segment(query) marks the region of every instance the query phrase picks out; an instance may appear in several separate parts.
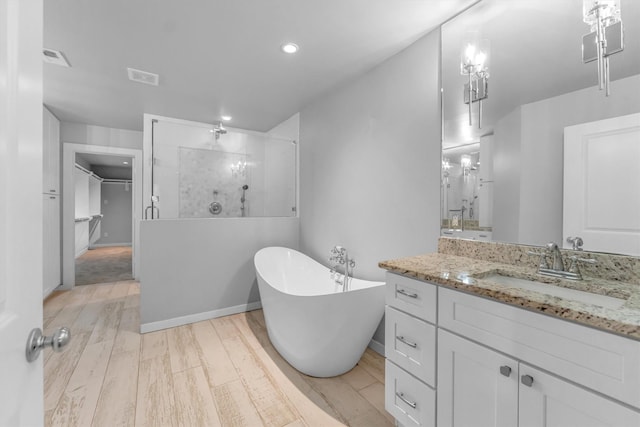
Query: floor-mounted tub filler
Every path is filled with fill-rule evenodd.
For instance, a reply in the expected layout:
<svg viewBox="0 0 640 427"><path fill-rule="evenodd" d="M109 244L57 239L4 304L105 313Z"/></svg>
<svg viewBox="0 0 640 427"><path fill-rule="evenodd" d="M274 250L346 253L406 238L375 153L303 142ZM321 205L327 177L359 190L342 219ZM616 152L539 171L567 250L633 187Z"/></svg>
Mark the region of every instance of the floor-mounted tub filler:
<svg viewBox="0 0 640 427"><path fill-rule="evenodd" d="M302 253L284 247L268 247L257 252L254 259L260 295L269 337L275 348L296 369L308 375L318 377L328 377L340 375L352 369L361 357L372 337L384 313L385 283L352 278L346 291L330 276L329 269Z"/></svg>

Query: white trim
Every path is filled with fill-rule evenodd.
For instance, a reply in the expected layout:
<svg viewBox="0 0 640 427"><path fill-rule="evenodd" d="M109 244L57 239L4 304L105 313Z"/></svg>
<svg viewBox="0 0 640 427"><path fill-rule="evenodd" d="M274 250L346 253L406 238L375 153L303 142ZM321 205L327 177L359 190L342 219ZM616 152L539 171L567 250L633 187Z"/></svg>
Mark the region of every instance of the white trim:
<svg viewBox="0 0 640 427"><path fill-rule="evenodd" d="M85 254L89 249L89 246L86 246L82 248L77 252L75 253L75 257L76 259L81 256Z"/></svg>
<svg viewBox="0 0 640 427"><path fill-rule="evenodd" d="M63 244L62 253L62 289L67 290L72 289L75 285L75 189L73 177L76 153L86 153L124 156L132 158L133 199L132 214L132 245L133 251L132 274L135 279L139 280L140 253L139 230L139 222L142 218L143 168L143 151L139 149L115 147L102 145L95 145L72 143L61 141L63 153L62 160L62 176L63 194L62 203L63 207L62 214L62 240Z"/></svg>
<svg viewBox="0 0 640 427"><path fill-rule="evenodd" d="M369 343L368 347L370 348L377 353L384 357L385 355L385 345L373 339Z"/></svg>
<svg viewBox="0 0 640 427"><path fill-rule="evenodd" d="M132 243L130 242L126 243L111 243L93 244L92 243L91 248L108 247L113 247L128 246L132 246Z"/></svg>
<svg viewBox="0 0 640 427"><path fill-rule="evenodd" d="M200 313L198 313L179 317L158 321L146 323L140 325L140 333L146 333L180 326L205 320L207 320L239 313L256 310L262 308L261 301L249 303Z"/></svg>

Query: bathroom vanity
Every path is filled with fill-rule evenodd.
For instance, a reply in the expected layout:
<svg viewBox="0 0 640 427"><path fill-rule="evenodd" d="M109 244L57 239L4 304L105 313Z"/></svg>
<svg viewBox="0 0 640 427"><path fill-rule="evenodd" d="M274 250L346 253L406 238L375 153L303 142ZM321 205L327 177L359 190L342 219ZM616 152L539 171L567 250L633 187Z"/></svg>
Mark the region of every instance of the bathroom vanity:
<svg viewBox="0 0 640 427"><path fill-rule="evenodd" d="M582 252L580 256L596 260L597 264L586 266L582 282L543 277L536 274L536 257L529 256L530 246L440 238L438 253L381 262L380 267L387 270L386 307L386 349L385 408L404 426L578 426L604 425L619 426L640 426L640 259L632 257ZM564 258L573 255L573 251L563 251Z"/></svg>

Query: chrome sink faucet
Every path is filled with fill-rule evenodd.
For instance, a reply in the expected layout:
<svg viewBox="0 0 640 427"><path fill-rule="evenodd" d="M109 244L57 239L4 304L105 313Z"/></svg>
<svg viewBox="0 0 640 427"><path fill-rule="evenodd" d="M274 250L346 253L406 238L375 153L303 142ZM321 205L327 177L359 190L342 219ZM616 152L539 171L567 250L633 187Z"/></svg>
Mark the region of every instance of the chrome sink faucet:
<svg viewBox="0 0 640 427"><path fill-rule="evenodd" d="M529 254L539 256L540 260L537 273L541 275L573 280L582 280L582 275L579 268L578 263L596 264L596 260L587 258L582 258L575 255L570 256L567 258L571 261L568 269L566 269L563 261L562 254L558 245L554 242L549 242L545 247L545 251L541 252L528 251ZM550 256L551 258L551 267L546 258Z"/></svg>
<svg viewBox="0 0 640 427"><path fill-rule="evenodd" d="M553 242L549 242L546 246L546 252L551 254L552 260L552 269L556 271L561 272L565 271L564 265L561 252L560 252L558 244Z"/></svg>

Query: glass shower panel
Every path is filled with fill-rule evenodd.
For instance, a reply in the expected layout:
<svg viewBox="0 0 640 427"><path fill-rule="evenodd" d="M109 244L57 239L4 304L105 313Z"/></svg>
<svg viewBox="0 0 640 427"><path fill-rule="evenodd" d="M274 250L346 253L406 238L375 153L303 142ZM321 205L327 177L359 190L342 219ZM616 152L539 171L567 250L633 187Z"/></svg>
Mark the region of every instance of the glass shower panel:
<svg viewBox="0 0 640 427"><path fill-rule="evenodd" d="M179 177L179 217L184 218L204 218L213 216L228 217L251 216L249 210L254 204L249 192L251 180L251 157L243 153L236 153L220 151L196 149L179 147L180 156L179 163L180 172Z"/></svg>
<svg viewBox="0 0 640 427"><path fill-rule="evenodd" d="M155 124L153 150L153 192L159 199L156 205L160 210L160 218L203 218L296 216L296 141L275 138L263 133L238 131L229 129L226 134L216 135L210 131L211 126L161 120Z"/></svg>

